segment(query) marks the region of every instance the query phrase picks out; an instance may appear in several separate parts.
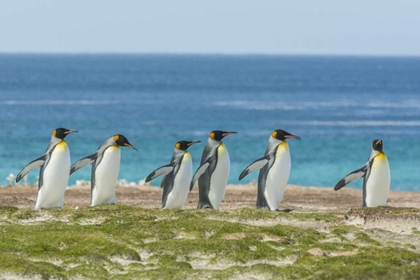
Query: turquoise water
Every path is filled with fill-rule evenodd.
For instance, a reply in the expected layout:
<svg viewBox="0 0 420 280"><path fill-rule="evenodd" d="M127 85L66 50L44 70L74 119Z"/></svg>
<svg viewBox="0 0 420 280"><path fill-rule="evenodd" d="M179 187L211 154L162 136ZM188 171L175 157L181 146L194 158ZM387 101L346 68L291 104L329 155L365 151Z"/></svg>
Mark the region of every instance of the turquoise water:
<svg viewBox="0 0 420 280"><path fill-rule="evenodd" d="M292 169L289 183L307 186L333 186L342 176L364 164L370 152L371 141L376 138L383 139L385 151L389 157L392 177L391 188L395 190L419 190L420 120L420 58L273 56L205 56L183 55L0 55L0 184L7 184L6 177L11 173L16 174L29 162L44 153L53 129L60 126L80 130L67 138L73 162L95 151L106 138L116 133L124 134L139 150L123 149L120 177L133 182L140 181L156 168L169 162L175 142L179 140L200 140L205 142L210 131L216 129L237 131L238 134L227 137L224 141L229 151L232 165L229 183L235 184L242 169L264 153L269 135L275 129L280 128L302 137L301 141L289 140L292 159ZM70 186L80 179L90 180L90 168L83 168L70 177ZM193 145L190 150L196 169L205 143ZM241 183L257 179L258 171L249 175ZM29 173L29 182L36 182L38 171ZM361 182L355 182L352 187L360 187Z"/></svg>

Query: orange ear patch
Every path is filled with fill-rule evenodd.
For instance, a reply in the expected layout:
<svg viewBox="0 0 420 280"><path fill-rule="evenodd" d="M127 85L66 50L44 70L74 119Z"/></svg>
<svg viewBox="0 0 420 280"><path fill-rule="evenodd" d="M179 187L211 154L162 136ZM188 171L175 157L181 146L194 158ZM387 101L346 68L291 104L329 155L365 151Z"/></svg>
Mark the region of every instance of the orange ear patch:
<svg viewBox="0 0 420 280"><path fill-rule="evenodd" d="M118 135L114 135L114 141L117 142L118 141L120 137Z"/></svg>
<svg viewBox="0 0 420 280"><path fill-rule="evenodd" d="M180 143L176 143L175 147L178 149L182 148L181 147L181 144Z"/></svg>
<svg viewBox="0 0 420 280"><path fill-rule="evenodd" d="M271 135L272 135L273 138L277 138L277 131L273 131Z"/></svg>
<svg viewBox="0 0 420 280"><path fill-rule="evenodd" d="M210 138L214 140L215 136L214 132L211 132L210 134Z"/></svg>
<svg viewBox="0 0 420 280"><path fill-rule="evenodd" d="M57 131L55 129L52 134L54 137L57 137Z"/></svg>

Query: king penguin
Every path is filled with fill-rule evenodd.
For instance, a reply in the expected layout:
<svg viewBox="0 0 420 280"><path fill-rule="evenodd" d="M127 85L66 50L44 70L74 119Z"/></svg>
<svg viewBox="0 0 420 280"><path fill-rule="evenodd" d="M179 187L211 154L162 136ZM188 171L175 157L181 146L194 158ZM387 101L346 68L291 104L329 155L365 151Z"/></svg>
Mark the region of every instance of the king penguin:
<svg viewBox="0 0 420 280"><path fill-rule="evenodd" d="M67 135L78 131L62 128L58 128L53 131L51 140L46 150L45 154L31 162L20 171L16 178L16 182L19 182L27 173L36 168L41 167L39 177L37 198L35 204L35 209L48 208L62 208L64 204L64 195L68 183L70 166L70 153L66 142L64 139Z"/></svg>
<svg viewBox="0 0 420 280"><path fill-rule="evenodd" d="M182 209L186 201L189 191L189 187L192 177L192 159L190 153L186 150L192 145L202 141L180 141L175 144L174 151L170 163L160 167L147 176L145 181L148 182L162 175L165 175L161 183L161 188L163 188L162 202L161 209Z"/></svg>
<svg viewBox="0 0 420 280"><path fill-rule="evenodd" d="M228 152L225 146L221 140L228 135L237 133L235 132L231 132L216 130L210 133L207 143L202 154L200 166L196 171L191 182L190 190L193 188L198 180L199 194L199 203L197 207L199 209L207 208L214 209L219 209L219 206L225 195L226 187L230 169L230 160Z"/></svg>
<svg viewBox="0 0 420 280"><path fill-rule="evenodd" d="M129 147L137 151L137 150L134 146L130 144L126 137L120 134L117 134L107 139L104 143L101 144L96 153L83 158L73 164L70 169L70 174L87 165L92 165L91 178L91 206L94 206L104 204L115 204L116 202L115 187L117 183L120 165L120 147L123 146Z"/></svg>
<svg viewBox="0 0 420 280"><path fill-rule="evenodd" d="M287 184L291 168L291 158L288 144L286 140L292 138L300 140L300 136L293 135L281 129L277 129L271 133L264 157L256 160L243 170L239 177L239 181L254 170L261 169L258 178L258 190L256 208L264 208L273 211L278 211L278 205L281 201ZM286 211L291 211L287 209Z"/></svg>
<svg viewBox="0 0 420 280"><path fill-rule="evenodd" d="M363 185L363 207L369 207L384 206L386 205L390 190L390 180L391 178L389 164L386 154L383 151L383 143L381 139L375 139L372 144L372 150L368 162L362 167L348 174L338 182L334 188L336 191L353 181L362 177L364 178Z"/></svg>

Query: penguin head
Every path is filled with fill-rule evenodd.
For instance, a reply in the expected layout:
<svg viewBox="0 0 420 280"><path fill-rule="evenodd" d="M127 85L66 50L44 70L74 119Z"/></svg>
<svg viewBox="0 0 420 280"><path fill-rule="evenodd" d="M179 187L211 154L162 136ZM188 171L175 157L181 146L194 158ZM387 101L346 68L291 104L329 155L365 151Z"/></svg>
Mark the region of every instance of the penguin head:
<svg viewBox="0 0 420 280"><path fill-rule="evenodd" d="M62 140L69 134L74 133L72 132L77 132L77 130L71 130L64 128L58 128L54 130L52 134L53 136L54 137Z"/></svg>
<svg viewBox="0 0 420 280"><path fill-rule="evenodd" d="M134 146L130 144L126 137L120 134L115 134L113 138L116 145L119 146L125 146L133 149L137 151L138 151Z"/></svg>
<svg viewBox="0 0 420 280"><path fill-rule="evenodd" d="M215 130L211 132L209 136L212 140L219 141L220 141L226 136L231 134L235 134L238 132L230 132L218 130Z"/></svg>
<svg viewBox="0 0 420 280"><path fill-rule="evenodd" d="M202 142L200 141L188 141L182 140L184 141L180 141L176 143L175 148L182 151L186 151L188 148L189 147L194 144Z"/></svg>
<svg viewBox="0 0 420 280"><path fill-rule="evenodd" d="M380 139L375 139L374 141L373 139L372 145L372 149L379 152L382 152L383 146L382 140Z"/></svg>
<svg viewBox="0 0 420 280"><path fill-rule="evenodd" d="M279 129L272 131L271 137L273 137L273 138L281 141L285 141L287 139L292 138L300 140L302 138L296 135L293 135L283 130Z"/></svg>

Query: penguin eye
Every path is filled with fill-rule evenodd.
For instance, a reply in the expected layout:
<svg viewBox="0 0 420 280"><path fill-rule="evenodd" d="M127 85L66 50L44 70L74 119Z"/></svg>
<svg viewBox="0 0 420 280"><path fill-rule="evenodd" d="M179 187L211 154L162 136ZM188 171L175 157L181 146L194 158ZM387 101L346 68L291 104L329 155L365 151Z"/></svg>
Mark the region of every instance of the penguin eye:
<svg viewBox="0 0 420 280"><path fill-rule="evenodd" d="M119 139L120 138L119 135L115 135L114 137L114 141L117 142Z"/></svg>
<svg viewBox="0 0 420 280"><path fill-rule="evenodd" d="M272 134L272 135L273 138L277 138L277 133L278 135L277 131L274 131Z"/></svg>
<svg viewBox="0 0 420 280"><path fill-rule="evenodd" d="M176 143L175 147L178 149L181 149L181 144L180 143Z"/></svg>

